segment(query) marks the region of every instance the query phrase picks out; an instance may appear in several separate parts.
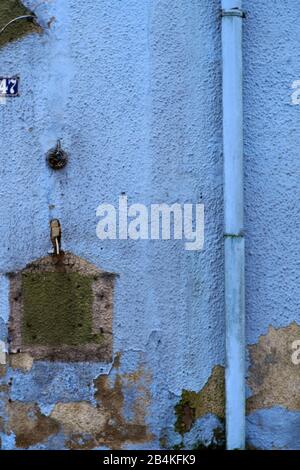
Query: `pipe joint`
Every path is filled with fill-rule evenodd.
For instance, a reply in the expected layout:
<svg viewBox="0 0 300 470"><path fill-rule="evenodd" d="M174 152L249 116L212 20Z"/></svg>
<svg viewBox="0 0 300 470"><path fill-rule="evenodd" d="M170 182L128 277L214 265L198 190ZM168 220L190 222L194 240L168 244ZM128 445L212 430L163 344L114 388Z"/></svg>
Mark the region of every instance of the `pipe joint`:
<svg viewBox="0 0 300 470"><path fill-rule="evenodd" d="M230 233L226 233L224 234L224 238L245 238L245 236L244 232L241 232L236 234Z"/></svg>
<svg viewBox="0 0 300 470"><path fill-rule="evenodd" d="M244 19L246 16L245 12L242 10L238 8L234 8L230 9L226 9L228 10L223 9L221 12L221 16L224 17L238 17L242 19Z"/></svg>

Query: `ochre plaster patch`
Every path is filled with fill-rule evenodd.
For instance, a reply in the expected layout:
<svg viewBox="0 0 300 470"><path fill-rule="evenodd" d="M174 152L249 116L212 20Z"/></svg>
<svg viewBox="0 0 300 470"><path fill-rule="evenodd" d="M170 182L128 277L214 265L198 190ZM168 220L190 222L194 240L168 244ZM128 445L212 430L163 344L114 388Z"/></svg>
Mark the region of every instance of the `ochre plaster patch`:
<svg viewBox="0 0 300 470"><path fill-rule="evenodd" d="M286 327L276 329L270 326L266 335L261 336L257 344L249 346L250 356L250 365L248 379L248 384L251 390L252 394L247 401L247 412L250 413L258 409L270 408L274 406L282 406L289 410L300 410L300 366L293 363L292 358L293 350L292 346L293 342L300 339L300 327L295 322Z"/></svg>
<svg viewBox="0 0 300 470"><path fill-rule="evenodd" d="M33 359L31 355L27 353L19 353L15 354L11 354L9 357L10 366L14 369L19 369L23 371L23 372L27 372L32 369L33 363Z"/></svg>

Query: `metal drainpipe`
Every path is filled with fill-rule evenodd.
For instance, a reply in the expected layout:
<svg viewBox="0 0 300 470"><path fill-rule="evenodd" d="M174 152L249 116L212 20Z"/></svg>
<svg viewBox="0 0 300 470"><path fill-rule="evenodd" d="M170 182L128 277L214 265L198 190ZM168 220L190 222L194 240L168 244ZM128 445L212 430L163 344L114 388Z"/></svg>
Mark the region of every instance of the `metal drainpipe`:
<svg viewBox="0 0 300 470"><path fill-rule="evenodd" d="M227 449L245 449L245 443L245 311L244 244L243 221L243 133L242 74L242 24L244 15L242 11L242 0L222 0L222 38L223 72L223 141L224 163L224 206L225 264L225 304L226 326L226 372L225 376L226 388L226 433Z"/></svg>

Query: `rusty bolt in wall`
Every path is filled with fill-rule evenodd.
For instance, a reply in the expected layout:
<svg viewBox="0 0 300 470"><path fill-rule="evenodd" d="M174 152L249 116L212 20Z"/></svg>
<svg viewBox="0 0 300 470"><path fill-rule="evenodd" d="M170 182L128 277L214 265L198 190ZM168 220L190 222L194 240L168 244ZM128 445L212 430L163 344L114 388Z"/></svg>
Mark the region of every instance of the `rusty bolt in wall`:
<svg viewBox="0 0 300 470"><path fill-rule="evenodd" d="M58 140L55 148L50 149L46 156L47 162L50 167L55 170L59 170L65 167L68 161L68 157L66 152L62 149L61 144L61 140Z"/></svg>

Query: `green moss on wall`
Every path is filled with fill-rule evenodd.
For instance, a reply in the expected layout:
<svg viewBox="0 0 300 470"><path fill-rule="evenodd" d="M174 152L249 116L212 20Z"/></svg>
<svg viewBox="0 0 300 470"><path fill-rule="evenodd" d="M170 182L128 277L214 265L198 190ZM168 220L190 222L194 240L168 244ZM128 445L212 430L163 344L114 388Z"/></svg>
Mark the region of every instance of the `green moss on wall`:
<svg viewBox="0 0 300 470"><path fill-rule="evenodd" d="M224 368L221 366L215 366L209 379L203 388L199 392L184 390L182 392L181 398L175 407L175 413L177 417L175 426L175 430L182 435L190 430L197 419L210 413L219 417L219 419L223 420L225 416L225 389Z"/></svg>
<svg viewBox="0 0 300 470"><path fill-rule="evenodd" d="M0 47L4 45L9 42L16 40L22 37L27 34L34 32L40 32L40 28L35 24L31 21L24 19L26 20L20 20L14 23L7 28L0 36ZM12 20L20 16L27 15L31 15L32 13L29 9L24 6L19 0L0 0L0 30Z"/></svg>
<svg viewBox="0 0 300 470"><path fill-rule="evenodd" d="M210 377L205 385L199 392L183 390L179 401L175 406L176 421L175 426L175 431L181 434L182 440L178 447L184 448L184 435L191 430L196 420L208 414L212 414L218 417L221 424L214 430L212 439L210 443L198 441L193 446L193 450L211 450L224 449L225 445L224 427L225 411L225 386L224 367L217 365L213 369Z"/></svg>
<svg viewBox="0 0 300 470"><path fill-rule="evenodd" d="M198 396L196 392L185 390L182 391L181 399L175 407L175 412L177 419L175 425L175 431L183 435L184 433L189 431L195 421L196 417L196 412Z"/></svg>
<svg viewBox="0 0 300 470"><path fill-rule="evenodd" d="M93 298L92 287L93 277L74 273L52 272L43 273L23 273L22 278L23 312L22 321L22 343L27 346L32 345L48 346L71 345L81 345L89 343L101 343L101 334L93 334L92 327L92 306Z"/></svg>

